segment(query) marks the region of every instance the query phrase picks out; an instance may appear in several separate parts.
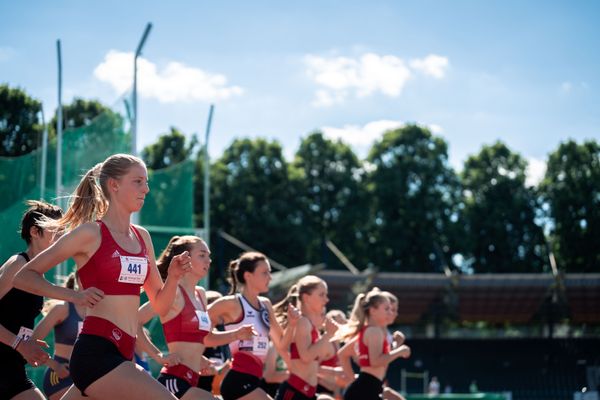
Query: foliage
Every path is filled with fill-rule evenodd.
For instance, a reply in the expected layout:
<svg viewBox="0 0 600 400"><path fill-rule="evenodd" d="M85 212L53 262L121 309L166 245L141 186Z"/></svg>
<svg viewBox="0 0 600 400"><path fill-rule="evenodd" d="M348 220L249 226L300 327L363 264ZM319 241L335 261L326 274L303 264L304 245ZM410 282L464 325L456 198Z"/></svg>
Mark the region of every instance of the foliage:
<svg viewBox="0 0 600 400"><path fill-rule="evenodd" d="M281 145L277 142L269 142L264 139L236 139L212 168L211 217L212 225L227 232L286 265L299 265L306 261L304 253L305 245L304 238L301 234L301 224L297 196L297 183L290 177L288 165L283 155Z"/></svg>
<svg viewBox="0 0 600 400"><path fill-rule="evenodd" d="M386 132L381 140L375 143L368 156L368 160L373 170L369 176L369 193L373 220L371 245L376 251L370 252L369 256L381 269L396 271L438 271L452 262L452 256L458 252L459 228L459 209L460 187L456 175L448 164L447 145L443 139L434 136L426 129L413 124L399 129Z"/></svg>
<svg viewBox="0 0 600 400"><path fill-rule="evenodd" d="M12 88L5 84L0 86L0 156L10 157L14 157L29 153L40 146L43 129L39 114L42 108L41 103L37 100L32 98L23 90L19 88Z"/></svg>
<svg viewBox="0 0 600 400"><path fill-rule="evenodd" d="M557 150L550 154L548 161L546 175L540 187L552 221L551 227L552 247L556 255L559 268L567 272L600 272L600 253L597 248L600 241L600 144L595 141L587 141L581 144L570 140L559 145Z"/></svg>
<svg viewBox="0 0 600 400"><path fill-rule="evenodd" d="M350 147L340 141L334 142L323 137L322 132L314 132L302 140L293 164L299 174L300 189L299 200L301 204L302 223L308 242L307 255L313 263L322 262L324 252L324 241L329 240L341 247L346 256L355 263L366 264L366 244L364 238L364 229L368 216L365 212L365 195L362 166Z"/></svg>
<svg viewBox="0 0 600 400"><path fill-rule="evenodd" d="M465 208L464 217L466 230L465 241L467 253L472 257L472 267L475 272L542 272L547 266L546 248L542 228L535 223L537 199L534 189L525 187L527 162L518 154L513 152L500 141L490 146L484 146L478 154L468 157L462 173L462 181L465 192Z"/></svg>
<svg viewBox="0 0 600 400"><path fill-rule="evenodd" d="M163 134L159 137L157 142L145 147L142 151L141 156L148 168L155 170L162 169L179 163L192 157L197 140L194 135L188 145L185 135L175 127L171 127L169 133Z"/></svg>

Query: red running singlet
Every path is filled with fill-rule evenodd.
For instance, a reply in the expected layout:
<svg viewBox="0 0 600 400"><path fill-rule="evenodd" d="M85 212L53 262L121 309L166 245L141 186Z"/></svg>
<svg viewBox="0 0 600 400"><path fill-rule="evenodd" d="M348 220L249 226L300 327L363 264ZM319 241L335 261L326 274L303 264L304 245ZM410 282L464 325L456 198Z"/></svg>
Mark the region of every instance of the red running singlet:
<svg viewBox="0 0 600 400"><path fill-rule="evenodd" d="M355 349L359 359L359 366L364 367L370 367L371 365L369 357L369 351L368 347L364 342L364 334L368 326L365 326L360 330ZM384 338L382 349L382 353L385 354L389 353L390 349L389 343L386 337Z"/></svg>
<svg viewBox="0 0 600 400"><path fill-rule="evenodd" d="M299 359L300 357L297 347L296 343L295 342L291 344L290 349L290 353L291 359ZM319 333L313 324L311 332L311 344L315 343L319 338Z"/></svg>
<svg viewBox="0 0 600 400"><path fill-rule="evenodd" d="M148 255L144 240L133 225L131 227L141 247L141 251L136 254L130 253L119 246L114 239L105 224L101 221L97 221L101 231L101 243L98 249L87 262L77 272L83 289L95 287L101 290L107 295L140 295L140 288L146 281L148 274Z"/></svg>
<svg viewBox="0 0 600 400"><path fill-rule="evenodd" d="M180 341L183 342L195 342L204 343L205 336L209 334L211 329L211 323L206 310L206 306L200 301L204 310L197 309L183 288L180 287L185 303L183 308L179 314L167 322L163 323L163 330L166 342L168 343Z"/></svg>

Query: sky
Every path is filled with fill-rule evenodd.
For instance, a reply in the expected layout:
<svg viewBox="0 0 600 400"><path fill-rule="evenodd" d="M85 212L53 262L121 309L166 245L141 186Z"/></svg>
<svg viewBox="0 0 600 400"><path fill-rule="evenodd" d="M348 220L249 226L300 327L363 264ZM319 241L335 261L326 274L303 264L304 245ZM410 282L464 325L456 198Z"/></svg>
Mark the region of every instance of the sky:
<svg viewBox="0 0 600 400"><path fill-rule="evenodd" d="M373 141L381 138L383 132L412 122L426 127L449 143L449 163L458 171L466 159L499 139L530 162L529 181L532 185L542 177L547 156L564 140L600 140L600 1L518 1L506 0L322 1L292 2L260 1L66 1L0 1L0 82L21 88L43 102L46 115L53 114L58 104L56 40L61 40L63 71L63 104L77 97L99 100L108 105L120 105L120 97L132 87L134 53L147 23L153 25L138 62L138 152L174 126L203 140L210 103L216 105L208 148L212 157L219 157L235 138L260 137L279 141L290 161L304 136L316 130L350 144L361 158L366 157Z"/></svg>

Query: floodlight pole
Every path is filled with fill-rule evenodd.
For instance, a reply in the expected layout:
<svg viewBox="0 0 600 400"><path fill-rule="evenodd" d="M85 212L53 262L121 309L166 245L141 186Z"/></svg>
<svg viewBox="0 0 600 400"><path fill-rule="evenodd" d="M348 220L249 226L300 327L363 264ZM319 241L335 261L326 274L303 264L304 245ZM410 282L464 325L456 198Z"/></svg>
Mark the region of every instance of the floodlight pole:
<svg viewBox="0 0 600 400"><path fill-rule="evenodd" d="M57 124L56 128L57 134L57 143L56 166L56 195L60 206L62 202L60 197L62 194L62 132L63 126L62 103L62 67L61 44L60 40L57 40L58 75L58 97L57 120Z"/></svg>
<svg viewBox="0 0 600 400"><path fill-rule="evenodd" d="M208 146L213 114L214 110L214 106L212 103L210 106L208 119L206 129L204 145L204 207L204 232L206 244L210 247L210 209L209 205L210 183L210 161L208 149Z"/></svg>
<svg viewBox="0 0 600 400"><path fill-rule="evenodd" d="M48 128L46 124L43 105L41 109L41 114L43 127L42 150L42 155L40 177L40 200L44 200L45 196L46 177L47 159L47 152L48 132Z"/></svg>
<svg viewBox="0 0 600 400"><path fill-rule="evenodd" d="M60 39L57 42L58 74L58 97L57 120L57 124L56 128L57 132L57 142L56 165L56 193L57 203L61 208L66 209L66 205L62 198L62 194L63 190L62 185L62 132L63 128L62 97L62 63L61 44ZM64 262L59 264L56 272L60 278L65 275L66 264Z"/></svg>
<svg viewBox="0 0 600 400"><path fill-rule="evenodd" d="M136 50L134 58L134 66L133 89L132 97L133 109L133 118L131 144L131 155L137 155L137 123L138 119L137 104L137 60L141 53L143 47L147 38L152 27L152 23L147 23L145 30Z"/></svg>

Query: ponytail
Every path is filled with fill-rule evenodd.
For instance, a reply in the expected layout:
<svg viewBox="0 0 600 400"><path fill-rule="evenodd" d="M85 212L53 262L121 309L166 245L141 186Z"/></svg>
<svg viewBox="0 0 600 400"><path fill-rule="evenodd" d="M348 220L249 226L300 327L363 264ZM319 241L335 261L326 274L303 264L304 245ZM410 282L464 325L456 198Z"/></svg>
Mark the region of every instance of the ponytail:
<svg viewBox="0 0 600 400"><path fill-rule="evenodd" d="M126 174L133 165L145 165L140 158L126 154L116 154L107 158L104 162L96 164L94 167L87 171L70 197L69 207L64 216L57 221L50 221L46 219L43 227L58 231L66 229L71 230L84 223L100 219L108 210L110 195L108 183L109 178L118 179Z"/></svg>
<svg viewBox="0 0 600 400"><path fill-rule="evenodd" d="M376 287L366 293L361 293L356 297L348 323L344 327L343 331L338 335L336 335L336 339L347 340L357 335L362 330L366 323L369 316L370 308L378 306L382 301L388 301L388 297L378 288Z"/></svg>
<svg viewBox="0 0 600 400"><path fill-rule="evenodd" d="M229 263L228 271L229 275L228 280L231 286L230 290L228 294L235 294L240 284L245 284L244 272L248 272L253 273L260 261L268 262L268 258L264 254L257 252L244 252L238 259L234 260Z"/></svg>
<svg viewBox="0 0 600 400"><path fill-rule="evenodd" d="M237 291L237 284L238 280L236 277L238 271L239 263L239 259L237 259L230 262L228 267L228 271L229 275L228 280L231 286L228 295L235 294Z"/></svg>
<svg viewBox="0 0 600 400"><path fill-rule="evenodd" d="M306 294L310 294L320 285L326 285L325 281L314 275L308 275L303 277L295 284L291 286L285 298L274 306L274 312L277 319L281 326L286 327L287 325L287 311L290 304L301 309L302 295Z"/></svg>
<svg viewBox="0 0 600 400"><path fill-rule="evenodd" d="M279 324L284 328L286 328L288 323L287 318L287 313L290 303L295 307L298 307L299 299L299 288L298 284L293 284L290 288L287 293L285 298L279 302L273 305L274 314Z"/></svg>

